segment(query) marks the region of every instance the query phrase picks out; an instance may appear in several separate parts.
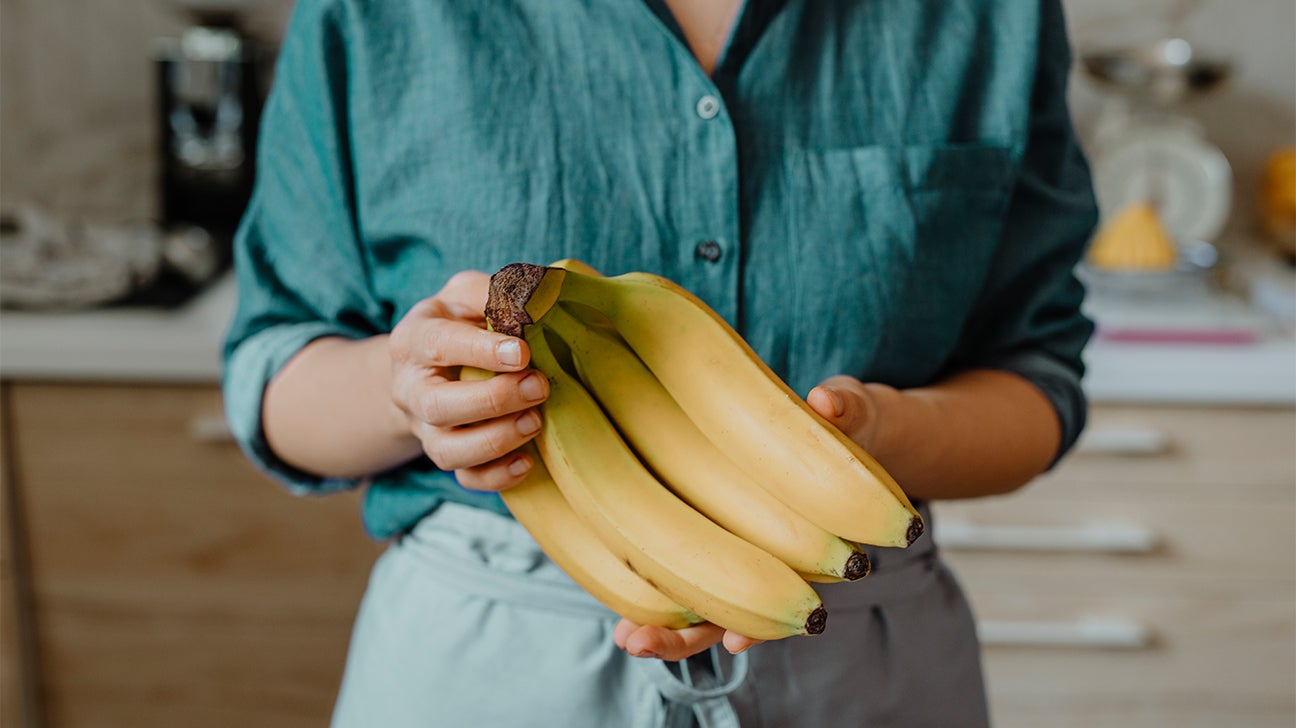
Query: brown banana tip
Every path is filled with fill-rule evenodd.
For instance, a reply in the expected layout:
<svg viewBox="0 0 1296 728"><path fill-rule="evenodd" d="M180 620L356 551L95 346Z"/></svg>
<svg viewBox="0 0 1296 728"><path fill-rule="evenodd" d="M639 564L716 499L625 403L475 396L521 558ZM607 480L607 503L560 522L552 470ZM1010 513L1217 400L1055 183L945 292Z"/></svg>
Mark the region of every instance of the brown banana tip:
<svg viewBox="0 0 1296 728"><path fill-rule="evenodd" d="M825 629L827 618L827 610L821 605L812 612L807 619L805 625L806 634L811 635L816 635L822 633Z"/></svg>
<svg viewBox="0 0 1296 728"><path fill-rule="evenodd" d="M867 555L862 552L854 552L847 560L843 573L843 578L849 581L858 580L868 575L871 570L871 564Z"/></svg>
<svg viewBox="0 0 1296 728"><path fill-rule="evenodd" d="M521 337L525 326L534 323L525 307L544 276L547 268L531 264L518 262L507 265L491 276L485 315L491 329L505 335Z"/></svg>
<svg viewBox="0 0 1296 728"><path fill-rule="evenodd" d="M925 525L921 516L915 514L911 519L906 535L907 541L906 546L912 545L925 531Z"/></svg>

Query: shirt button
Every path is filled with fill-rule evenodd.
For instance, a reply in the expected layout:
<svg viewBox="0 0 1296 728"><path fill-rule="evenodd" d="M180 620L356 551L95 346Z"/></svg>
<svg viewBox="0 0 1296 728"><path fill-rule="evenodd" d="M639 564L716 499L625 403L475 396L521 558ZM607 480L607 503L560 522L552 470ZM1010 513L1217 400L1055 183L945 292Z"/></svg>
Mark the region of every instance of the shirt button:
<svg viewBox="0 0 1296 728"><path fill-rule="evenodd" d="M698 101L696 107L696 112L701 119L709 120L717 116L720 110L720 103L713 95L704 95Z"/></svg>
<svg viewBox="0 0 1296 728"><path fill-rule="evenodd" d="M721 257L723 252L720 244L713 240L706 240L699 243L695 249L695 256L708 262L717 262Z"/></svg>

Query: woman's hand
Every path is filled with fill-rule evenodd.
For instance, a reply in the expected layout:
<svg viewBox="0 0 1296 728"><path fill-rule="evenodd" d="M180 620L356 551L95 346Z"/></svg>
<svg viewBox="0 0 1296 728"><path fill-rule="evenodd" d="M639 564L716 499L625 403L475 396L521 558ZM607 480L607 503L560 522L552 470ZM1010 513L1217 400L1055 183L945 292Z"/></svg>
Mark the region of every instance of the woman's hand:
<svg viewBox="0 0 1296 728"><path fill-rule="evenodd" d="M530 353L523 339L486 331L484 317L490 276L476 271L455 274L437 294L418 303L394 328L387 342L391 361L391 397L429 458L441 469L454 472L460 484L470 489L498 491L519 483L533 465L528 456L515 451L539 432L541 421L537 407L549 394L547 377L527 368ZM465 365L504 374L482 381L459 381L459 370Z"/></svg>
<svg viewBox="0 0 1296 728"><path fill-rule="evenodd" d="M865 384L851 376L839 375L826 380L810 391L806 400L812 409L836 426L865 450L872 453L879 443L879 426L881 402L885 400L888 392L894 393L894 389L878 384Z"/></svg>
<svg viewBox="0 0 1296 728"><path fill-rule="evenodd" d="M878 383L865 383L848 376L833 376L807 394L807 404L877 459L911 497L925 500L974 497L1009 492L1044 471L1056 455L1061 434L1058 416L1047 396L1024 378L1011 372L987 369L962 371L927 386L902 390Z"/></svg>
<svg viewBox="0 0 1296 728"><path fill-rule="evenodd" d="M732 654L739 653L763 641L746 637L709 623L704 623L680 629L671 629L663 627L639 625L623 618L614 629L614 640L618 647L635 657L656 658L668 661L680 661L722 642L725 648Z"/></svg>

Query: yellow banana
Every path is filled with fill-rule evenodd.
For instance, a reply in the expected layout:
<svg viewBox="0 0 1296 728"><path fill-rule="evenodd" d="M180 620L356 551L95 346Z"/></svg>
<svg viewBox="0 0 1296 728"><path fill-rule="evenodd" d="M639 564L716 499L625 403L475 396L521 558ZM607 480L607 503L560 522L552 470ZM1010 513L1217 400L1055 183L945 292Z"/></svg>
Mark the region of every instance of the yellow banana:
<svg viewBox="0 0 1296 728"><path fill-rule="evenodd" d="M685 289L662 277L638 272L605 279L570 270L517 263L502 268L494 277L487 314L498 331L518 335L542 319L557 303L585 305L606 315L627 342L699 428L719 448L777 498L824 529L850 541L883 546L908 546L923 533L923 521L897 483L869 454L814 411L767 367L745 342L721 317Z"/></svg>
<svg viewBox="0 0 1296 728"><path fill-rule="evenodd" d="M574 271L581 274L589 276L602 277L603 274L585 262L575 259L568 258L557 261L551 264L551 267Z"/></svg>
<svg viewBox="0 0 1296 728"><path fill-rule="evenodd" d="M533 452L534 467L522 483L501 493L503 500L517 519L530 533L548 557L579 585L615 613L640 625L654 625L676 629L700 622L701 618L673 601L634 572L605 546L570 506L550 476L538 452Z"/></svg>
<svg viewBox="0 0 1296 728"><path fill-rule="evenodd" d="M701 618L671 600L630 569L623 560L613 554L567 503L533 444L529 443L522 449L533 459L533 468L521 483L500 493L501 497L520 524L529 532L547 556L581 587L618 615L641 625L654 625L676 629L700 622ZM488 379L495 373L465 366L461 371L461 380L472 381Z"/></svg>
<svg viewBox="0 0 1296 728"><path fill-rule="evenodd" d="M814 590L785 563L713 523L675 496L653 477L620 437L591 395L560 365L541 326L527 331L533 365L551 379L550 395L542 406L545 421L536 442L547 467L570 505L614 553L653 586L694 613L722 627L756 639L777 639L798 634L817 634L823 630L827 613Z"/></svg>
<svg viewBox="0 0 1296 728"><path fill-rule="evenodd" d="M803 576L820 575L855 580L868 574L869 560L857 547L813 524L764 490L703 435L641 361L628 349L611 328L578 320L559 305L545 315L543 327L551 328L571 350L577 373L620 432L651 470L686 502L730 532L771 553Z"/></svg>

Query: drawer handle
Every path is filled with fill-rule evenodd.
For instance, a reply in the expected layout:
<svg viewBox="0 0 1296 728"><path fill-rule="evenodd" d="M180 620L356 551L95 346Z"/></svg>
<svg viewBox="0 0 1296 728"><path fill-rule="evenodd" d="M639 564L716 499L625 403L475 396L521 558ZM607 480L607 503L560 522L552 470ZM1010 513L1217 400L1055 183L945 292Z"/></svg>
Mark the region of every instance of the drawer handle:
<svg viewBox="0 0 1296 728"><path fill-rule="evenodd" d="M1101 425L1093 426L1084 431L1076 445L1076 452L1097 455L1135 456L1152 457L1163 455L1171 450L1171 438L1164 432L1153 427L1138 425Z"/></svg>
<svg viewBox="0 0 1296 728"><path fill-rule="evenodd" d="M942 547L958 550L999 550L1094 553L1150 553L1157 547L1157 537L1154 531L1143 525L1096 522L1075 526L1044 526L988 525L958 520L938 520L934 527L935 539Z"/></svg>
<svg viewBox="0 0 1296 728"><path fill-rule="evenodd" d="M1151 631L1146 625L1127 619L1095 617L1083 617L1073 621L979 620L977 627L979 637L983 645L1005 647L1054 647L1092 649L1145 649L1151 645Z"/></svg>
<svg viewBox="0 0 1296 728"><path fill-rule="evenodd" d="M197 415L189 421L188 432L190 439L198 443L215 445L236 443L235 438L225 418L218 414Z"/></svg>

